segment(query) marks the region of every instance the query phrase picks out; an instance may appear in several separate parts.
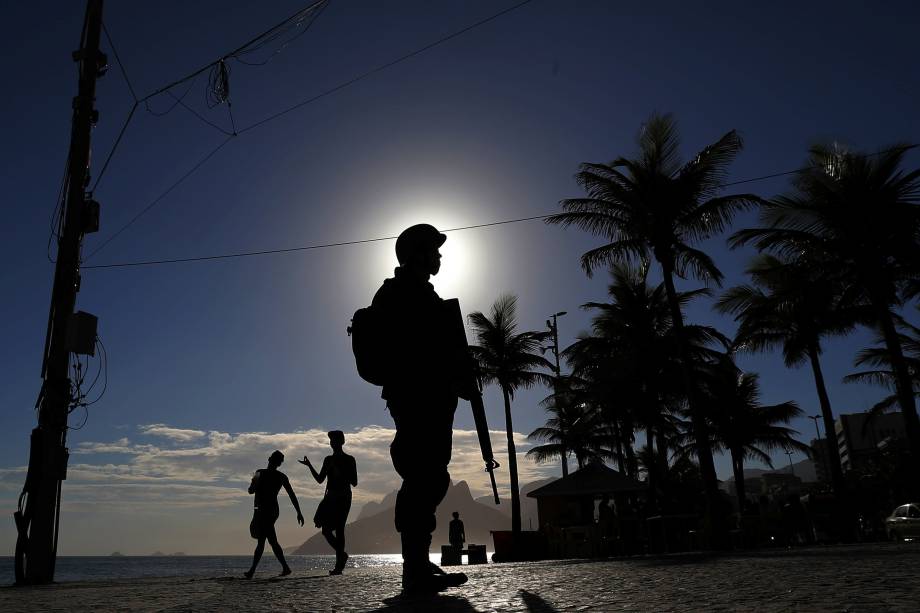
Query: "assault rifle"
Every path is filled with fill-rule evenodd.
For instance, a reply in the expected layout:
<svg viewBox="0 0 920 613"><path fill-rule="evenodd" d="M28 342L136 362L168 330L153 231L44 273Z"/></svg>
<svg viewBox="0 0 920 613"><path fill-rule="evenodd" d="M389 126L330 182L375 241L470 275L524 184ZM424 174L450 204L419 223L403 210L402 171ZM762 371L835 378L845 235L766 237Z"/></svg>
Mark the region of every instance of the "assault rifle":
<svg viewBox="0 0 920 613"><path fill-rule="evenodd" d="M458 299L448 299L443 302L449 342L454 351L455 367L460 374L460 382L463 394L468 397L471 406L483 459L485 463L485 471L489 473L495 503L500 504L494 473L499 464L494 458L482 396L481 382L476 369L475 362L470 353Z"/></svg>

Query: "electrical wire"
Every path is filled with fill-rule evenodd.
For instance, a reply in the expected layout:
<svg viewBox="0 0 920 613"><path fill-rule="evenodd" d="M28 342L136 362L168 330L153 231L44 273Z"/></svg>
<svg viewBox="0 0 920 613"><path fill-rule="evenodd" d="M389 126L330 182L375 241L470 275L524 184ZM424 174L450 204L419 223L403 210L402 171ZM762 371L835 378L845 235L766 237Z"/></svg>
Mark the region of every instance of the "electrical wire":
<svg viewBox="0 0 920 613"><path fill-rule="evenodd" d="M207 119L185 103L182 99L176 97L170 92L166 93L174 98L175 102L187 110L202 122L215 129L226 136L233 136L234 134L225 130L216 124Z"/></svg>
<svg viewBox="0 0 920 613"><path fill-rule="evenodd" d="M51 250L52 243L56 240L60 241L62 225L63 226L64 200L69 181L69 171L70 159L69 152L65 162L62 179L57 198L56 205L50 220L50 229L46 251L47 258L50 263L56 263L56 260L52 257Z"/></svg>
<svg viewBox="0 0 920 613"><path fill-rule="evenodd" d="M189 85L181 96L177 97L167 90L163 93L170 93L170 94L174 101L172 105L166 110L161 112L153 110L150 106L150 98L145 98L140 101L144 103L147 112L156 117L161 117L167 115L175 109L184 98L188 96L195 84L195 80L192 80Z"/></svg>
<svg viewBox="0 0 920 613"><path fill-rule="evenodd" d="M89 191L92 192L96 190L108 167L132 119L139 104L139 101L126 69L119 55L113 40L104 22L102 22L102 29L112 51L114 57L134 102L112 146L92 187Z"/></svg>
<svg viewBox="0 0 920 613"><path fill-rule="evenodd" d="M230 253L183 258L148 260L107 264L83 266L82 269L97 269L118 268L208 261L266 255L280 254L344 246L348 246L390 240L395 240L396 236L389 236L347 241L326 243L303 246L255 251ZM451 232L517 223L548 218L559 213L546 213L548 214L478 224L442 230L444 232ZM809 170L811 167L802 167L797 169L758 176L731 182L721 183L719 187L724 187L761 181L794 174ZM856 157L870 158L889 152L897 150L904 150L919 146L920 144L909 144L885 149Z"/></svg>
<svg viewBox="0 0 920 613"><path fill-rule="evenodd" d="M92 192L96 190L106 171L133 117L138 106L138 101L134 102L113 144L93 185L89 191Z"/></svg>
<svg viewBox="0 0 920 613"><path fill-rule="evenodd" d="M135 102L138 103L139 101L130 79L117 51L117 49L109 33L104 21L102 23L102 30L112 50L114 56L131 95Z"/></svg>
<svg viewBox="0 0 920 613"><path fill-rule="evenodd" d="M95 345L98 350L98 366L96 375L93 381L85 391L82 388L89 369L88 363L85 369L79 356L72 353L70 357L73 374L71 394L71 400L67 411L68 415L80 408L84 409L84 419L78 427L67 426L67 430L80 430L88 423L89 412L88 407L98 403L103 397L107 390L108 375L107 370L107 354L101 339L97 336ZM86 401L89 395L101 376L103 383L103 388L93 400Z"/></svg>
<svg viewBox="0 0 920 613"><path fill-rule="evenodd" d="M296 247L205 256L164 260L155 260L87 266L81 267L85 269L116 268L174 263L181 263L212 260L237 258L264 255L279 254L369 243L394 240L398 237L395 236L387 236L366 239L309 245ZM541 215L529 217L478 224L440 230L444 232L451 232L509 224L540 219L544 219L551 215Z"/></svg>
<svg viewBox="0 0 920 613"><path fill-rule="evenodd" d="M190 169L180 180L158 196L124 226L118 230L87 256L86 261L107 245L166 196L173 189L195 171L234 136L239 135L281 117L292 111L302 107L418 55L522 7L534 0L523 0L523 1L443 37L435 41L353 78L321 93L241 129L237 131L231 115L234 130L232 134L203 160ZM181 83L192 80L188 89L163 115L167 114L178 105L191 89L197 76L214 66L224 58L220 59L140 99L147 107L149 99L164 92ZM309 11L325 3L328 0L320 0L271 29L224 57L232 57L304 11Z"/></svg>
<svg viewBox="0 0 920 613"><path fill-rule="evenodd" d="M83 261L88 260L110 243L122 233L126 230L176 188L208 161L234 137L229 136L208 153L192 167L155 198L144 208L140 211L130 220L118 230L111 235L94 250L87 255Z"/></svg>
<svg viewBox="0 0 920 613"><path fill-rule="evenodd" d="M534 0L525 0L452 33L424 46L378 66L329 89L264 118L239 130L239 135L279 118L291 112L394 66L432 49L516 10L532 2Z"/></svg>
<svg viewBox="0 0 920 613"><path fill-rule="evenodd" d="M242 59L242 56L257 51L266 45L260 45L234 55L233 59L243 64L251 66L264 66L286 49L288 45L298 38L306 34L329 3L327 2L317 8L314 15L312 12L304 14L301 18L292 22L292 25L285 29L288 30L300 27L308 17L312 17L306 24L300 32L288 39L277 49L264 60L260 62L253 62Z"/></svg>
<svg viewBox="0 0 920 613"><path fill-rule="evenodd" d="M319 0L303 9L301 9L286 19L265 31L230 52L192 72L168 84L157 89L140 99L142 102L161 94L184 82L195 78L199 75L210 69L219 62L231 57L244 53L249 49L256 50L265 45L259 43L265 38L272 36L277 30L303 14L314 10L325 4L330 0Z"/></svg>
<svg viewBox="0 0 920 613"><path fill-rule="evenodd" d="M107 352L100 338L97 336L96 342L99 349L100 361L100 369L102 372L103 387L95 399L84 403L86 407L91 406L99 402L105 394L107 390L108 377L107 366L108 365ZM86 395L88 395L94 385L94 384L86 391Z"/></svg>

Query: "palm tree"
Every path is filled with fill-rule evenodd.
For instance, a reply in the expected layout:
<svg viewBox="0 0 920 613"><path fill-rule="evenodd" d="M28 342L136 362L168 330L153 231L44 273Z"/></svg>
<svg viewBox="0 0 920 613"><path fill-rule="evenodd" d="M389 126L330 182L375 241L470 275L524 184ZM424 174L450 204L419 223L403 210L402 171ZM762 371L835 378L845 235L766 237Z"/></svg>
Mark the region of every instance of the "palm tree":
<svg viewBox="0 0 920 613"><path fill-rule="evenodd" d="M551 369L552 365L538 352L548 333L528 331L518 333L516 312L517 296L502 295L493 303L489 316L478 311L469 315L469 320L479 344L471 347L471 352L478 363L484 384L495 383L500 387L503 396L509 459L508 463L511 489L512 517L512 530L515 535L521 532L520 490L518 483L517 463L511 405L515 391L520 388L528 388L540 383L547 383L550 377L537 369Z"/></svg>
<svg viewBox="0 0 920 613"><path fill-rule="evenodd" d="M605 409L612 427L626 413L631 430L636 427L645 428L650 454L657 445L658 471L650 464L647 472L650 495L654 506L660 473L664 473L668 460L665 438L672 430L670 417L685 401L685 389L678 384L681 365L677 348L678 342L664 283L652 287L648 282L648 267L634 268L619 263L611 268L612 282L608 287L609 303L588 302L582 308L594 311L591 335L580 335L578 340L563 352L587 399ZM728 342L717 331L708 327L691 325L684 328L684 337L688 342L688 354L692 360L705 359L712 341ZM679 293L677 298L681 307L697 296L705 294L705 290Z"/></svg>
<svg viewBox="0 0 920 613"><path fill-rule="evenodd" d="M896 145L871 156L848 153L829 146L813 146L807 166L796 174L793 194L772 199L761 208L761 227L739 231L730 239L734 246L751 243L761 251L774 253L791 260L799 260L827 276L836 278L861 295L872 308L874 323L881 332L889 352L898 403L903 413L914 462L920 463L920 425L913 396L910 372L896 328L894 309L900 305L907 292L917 290L910 285L917 279L920 262L920 169L909 172L901 171L902 159L911 146Z"/></svg>
<svg viewBox="0 0 920 613"><path fill-rule="evenodd" d="M661 267L682 365L682 379L690 401L690 411L696 435L696 449L709 503L710 518L717 520L719 505L718 483L702 408L695 395L686 341L683 337L684 322L673 277L691 273L698 278L720 284L722 275L711 258L693 245L722 231L737 212L758 202L759 198L750 194L720 195L729 165L742 148L742 140L735 131L730 131L695 155L689 162L682 163L678 155L679 141L677 124L671 115L650 116L639 137L639 155L637 159L618 158L609 164L597 163L582 164L576 179L586 190L588 197L563 200L561 204L565 212L547 218L548 223L579 227L609 240L607 244L587 252L581 258L583 268L590 275L593 268L603 263L655 259ZM722 533L724 526L716 520L713 527Z"/></svg>
<svg viewBox="0 0 920 613"><path fill-rule="evenodd" d="M760 405L759 375L741 372L728 356L725 356L713 365L704 385L710 404L710 422L714 450L726 451L730 454L738 502L739 513L743 514L745 504L744 469L745 460L756 459L774 468L768 451L796 449L808 453L809 447L793 438L798 432L782 425L803 414L796 403L789 401L773 405Z"/></svg>
<svg viewBox="0 0 920 613"><path fill-rule="evenodd" d="M534 452L533 457L539 456L538 462L543 462L553 457L560 460L563 478L568 476L568 458L574 441L570 441L570 433L573 429L575 421L579 418L580 412L575 405L571 388L571 377L558 374L552 378L552 385L553 393L543 401L543 405L547 412L551 415L546 424L547 431L538 435L536 430L528 437L547 442L543 452ZM559 446L555 451L549 452L553 445Z"/></svg>
<svg viewBox="0 0 920 613"><path fill-rule="evenodd" d="M808 361L812 370L828 442L827 453L833 488L838 500L843 500L845 486L838 448L832 437L835 431L834 417L819 358L822 352L822 340L828 336L848 334L866 314L864 306L854 302L839 280L823 275L813 267L794 262L787 262L769 255L759 255L746 270L754 285L742 285L728 289L715 306L720 312L734 314L739 325L733 349L740 351L761 352L781 347L785 365L791 368Z"/></svg>
<svg viewBox="0 0 920 613"><path fill-rule="evenodd" d="M610 438L607 432L609 427L604 421L602 413L598 410L582 404L563 406L551 405L548 409L552 415L543 426L536 428L527 438L543 442L529 449L526 455L539 463L559 459L571 453L575 456L578 468L583 468L586 463L606 460L615 457L612 451L607 448Z"/></svg>
<svg viewBox="0 0 920 613"><path fill-rule="evenodd" d="M874 347L864 349L858 353L855 362L855 366L871 366L871 370L866 370L847 375L843 380L847 383L861 382L881 385L895 392L883 398L868 410L872 416L887 412L898 405L898 396L896 392L896 381L892 365L891 356L883 339L879 339ZM905 356L911 376L913 393L915 397L920 396L920 329L902 320L898 324L907 331L899 335L900 341L907 355Z"/></svg>

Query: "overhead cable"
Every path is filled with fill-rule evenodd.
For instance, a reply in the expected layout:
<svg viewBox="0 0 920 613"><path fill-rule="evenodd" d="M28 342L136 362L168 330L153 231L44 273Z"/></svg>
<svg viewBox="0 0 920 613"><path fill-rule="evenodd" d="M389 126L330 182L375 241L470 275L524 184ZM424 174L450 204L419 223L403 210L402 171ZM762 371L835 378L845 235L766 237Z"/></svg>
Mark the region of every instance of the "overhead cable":
<svg viewBox="0 0 920 613"><path fill-rule="evenodd" d="M83 269L99 269L132 267L231 259L256 256L288 253L377 242L391 240L395 240L395 236L371 238L294 247L230 253L194 257L150 260L82 266ZM441 231L449 232L473 229L545 219L558 213L547 213L547 214L471 225L446 229ZM802 167L797 169L764 175L720 184L722 188L735 185L761 181L803 172L812 167ZM896 150L905 150L919 146L918 144L907 144L884 149L873 153L854 156L865 158L873 157Z"/></svg>
<svg viewBox="0 0 920 613"><path fill-rule="evenodd" d="M83 266L82 269L95 269L133 267L163 264L180 263L214 260L287 253L377 242L395 240L397 236L387 236L374 238L318 244L288 248L223 254L207 256L158 260L153 260L108 264ZM550 215L535 216L443 229L442 232L451 232L502 225L534 220L544 219Z"/></svg>
<svg viewBox="0 0 920 613"><path fill-rule="evenodd" d="M357 76L321 93L247 126L237 131L231 112L231 122L234 129L233 133L228 133L214 124L208 123L228 136L228 140L223 142L203 160L190 170L179 180L158 196L131 220L107 239L86 257L87 260L107 245L140 217L156 205L172 190L200 167L211 155L228 143L229 139L279 118L288 113L345 88L355 83L407 60L524 6L534 0L523 0L523 1L443 37L435 41ZM193 80L199 75L217 64L218 60L140 99L146 106L150 98L188 80ZM277 28L300 14L318 7L328 0L322 0L304 9L273 29ZM272 31L269 30L225 57L233 55ZM175 101L172 107L162 114L168 113L179 104L191 89L191 84L186 92Z"/></svg>

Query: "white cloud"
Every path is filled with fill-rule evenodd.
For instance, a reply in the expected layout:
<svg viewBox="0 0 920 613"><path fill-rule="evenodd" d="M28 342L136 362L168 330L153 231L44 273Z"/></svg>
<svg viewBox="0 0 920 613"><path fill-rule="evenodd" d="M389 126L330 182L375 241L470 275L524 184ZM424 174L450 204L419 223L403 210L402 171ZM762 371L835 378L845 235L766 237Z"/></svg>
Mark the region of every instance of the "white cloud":
<svg viewBox="0 0 920 613"><path fill-rule="evenodd" d="M229 533L229 526L246 523L252 500L246 490L253 471L266 465L268 456L277 448L287 455L282 470L288 474L308 522L324 490L296 460L306 455L317 465L331 452L326 431L315 429L276 433L262 432L233 433L175 428L163 423L139 426L140 435L164 438L166 445L139 443L126 437L110 442L84 442L72 451L81 460L70 464L64 488L64 512L76 520L102 522L104 516L117 523L127 523L131 518L143 517L149 526L132 538L151 545L109 547L139 551L154 550L158 529L165 535L183 521L202 522L201 542L184 548L201 552L242 551L249 547L244 527L239 529L239 540L216 547L208 536L209 526L217 520ZM377 501L399 487L400 479L393 469L388 449L396 430L374 425L347 432L345 450L357 459L359 485L354 491L354 517L364 502ZM484 471L475 430L454 430L451 475L454 481L467 480L474 497L490 492L489 478ZM520 484L555 474L556 465L538 466L523 455L529 447L525 434L515 433ZM502 466L495 475L503 498L508 496L507 447L505 431L492 431L493 449ZM24 468L0 468L0 499L13 499L22 485ZM310 533L287 525L292 543ZM105 454L104 462L93 462L93 456ZM122 461L113 461L112 456L122 456Z"/></svg>
<svg viewBox="0 0 920 613"><path fill-rule="evenodd" d="M199 430L175 428L162 424L150 424L140 426L139 429L145 435L162 437L179 442L187 442L199 439L205 436L206 432Z"/></svg>

